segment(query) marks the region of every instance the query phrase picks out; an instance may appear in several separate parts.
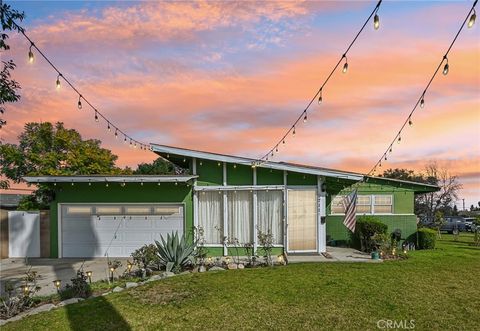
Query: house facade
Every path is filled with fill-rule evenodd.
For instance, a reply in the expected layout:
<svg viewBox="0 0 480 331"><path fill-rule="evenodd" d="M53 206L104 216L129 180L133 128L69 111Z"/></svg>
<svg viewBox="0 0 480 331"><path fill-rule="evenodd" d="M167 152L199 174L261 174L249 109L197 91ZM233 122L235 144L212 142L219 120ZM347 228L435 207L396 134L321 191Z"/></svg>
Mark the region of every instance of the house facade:
<svg viewBox="0 0 480 331"><path fill-rule="evenodd" d="M351 192L351 185L363 179L363 175L350 172L279 162L268 162L253 166L253 159L152 144L152 150L185 170L185 174L173 176L41 176L24 178L31 183L47 183L55 192L50 211L50 247L51 257L118 257L127 256L144 244L148 244L173 231L192 235L194 228L202 229L209 256L233 255L233 245L224 245L224 238L236 239L237 245L252 244L255 250L261 246L258 239L259 233L272 233L275 253L325 253L327 245L343 245L349 241L349 233L343 224L343 211L342 196ZM436 191L437 186L375 177L370 177L358 188L357 215L374 215L387 224L390 232L400 228L404 241L416 232L417 219L413 212L415 194Z"/></svg>

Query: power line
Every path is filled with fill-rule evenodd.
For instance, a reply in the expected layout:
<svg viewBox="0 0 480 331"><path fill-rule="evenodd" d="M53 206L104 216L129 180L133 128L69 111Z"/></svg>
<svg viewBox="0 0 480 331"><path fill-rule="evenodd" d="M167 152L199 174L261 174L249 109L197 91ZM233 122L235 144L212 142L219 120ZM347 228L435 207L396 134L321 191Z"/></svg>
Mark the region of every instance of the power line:
<svg viewBox="0 0 480 331"><path fill-rule="evenodd" d="M65 81L67 84L78 96L77 107L80 111L83 107L82 101L88 105L94 112L94 118L97 123L100 117L107 123L107 129L109 132L114 131L114 135L117 140L119 136L123 136L124 143L129 142L130 147L137 148L137 144L142 150L150 150L150 147L148 143L144 143L138 140L133 138L128 134L117 126L96 108L79 90L60 70L33 41L26 33L24 29L12 20L13 24L17 27L18 31L27 39L30 45L28 56L30 63L33 63L35 56L33 50L34 49L57 73L56 86L58 90L61 86L61 80Z"/></svg>
<svg viewBox="0 0 480 331"><path fill-rule="evenodd" d="M476 18L475 6L476 6L478 0L475 0L470 10L466 16L458 31L455 36L427 84L413 108L404 122L400 128L398 132L386 150L372 168L367 174L367 176L374 175L377 168L382 166L382 161L388 161L387 155L392 153L395 140L399 143L401 142L401 135L403 131L407 124L411 127L413 125L412 116L419 106L424 109L425 105L425 96L434 79L444 63L442 74L447 75L449 71L448 55L465 25L468 19L468 28L470 28L474 25Z"/></svg>
<svg viewBox="0 0 480 331"><path fill-rule="evenodd" d="M297 126L302 119L306 123L308 116L308 110L317 99L320 105L323 101L323 97L322 93L324 88L336 70L343 61L344 63L342 70L345 74L348 70L348 62L347 55L350 50L374 14L374 27L376 31L379 27L380 21L379 22L378 10L383 0L380 0L370 14L345 51L342 55L318 90L308 103L304 110L300 114L289 129L275 145L263 156L252 165L256 166L269 160L269 156L273 157L274 153L278 152L280 146L286 144L286 139L289 134L295 135Z"/></svg>

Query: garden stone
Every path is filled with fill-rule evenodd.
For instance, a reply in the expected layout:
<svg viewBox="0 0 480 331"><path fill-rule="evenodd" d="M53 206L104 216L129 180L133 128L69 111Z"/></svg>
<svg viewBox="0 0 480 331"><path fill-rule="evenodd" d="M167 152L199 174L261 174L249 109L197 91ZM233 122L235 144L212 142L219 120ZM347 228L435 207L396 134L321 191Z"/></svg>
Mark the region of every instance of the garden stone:
<svg viewBox="0 0 480 331"><path fill-rule="evenodd" d="M203 273L201 272L206 272L207 271L205 266L201 265L203 266L201 266L198 268L198 272Z"/></svg>
<svg viewBox="0 0 480 331"><path fill-rule="evenodd" d="M225 269L221 267L217 266L215 266L211 267L208 271L224 271Z"/></svg>
<svg viewBox="0 0 480 331"><path fill-rule="evenodd" d="M125 286L125 288L128 288L126 289L136 287L138 286L138 283L134 282L127 282Z"/></svg>
<svg viewBox="0 0 480 331"><path fill-rule="evenodd" d="M0 326L2 326L8 322L6 320L0 319Z"/></svg>
<svg viewBox="0 0 480 331"><path fill-rule="evenodd" d="M244 269L245 268L244 264L239 264L237 268L240 269Z"/></svg>
<svg viewBox="0 0 480 331"><path fill-rule="evenodd" d="M34 315L43 312L52 310L56 306L53 304L47 304L39 306L35 308L34 308L26 313L27 317L29 315Z"/></svg>
<svg viewBox="0 0 480 331"><path fill-rule="evenodd" d="M111 291L116 293L119 292L120 292L124 290L124 288L118 286L116 287Z"/></svg>
<svg viewBox="0 0 480 331"><path fill-rule="evenodd" d="M108 295L112 293L113 292L109 291L101 294L103 295L101 296L105 296Z"/></svg>
<svg viewBox="0 0 480 331"><path fill-rule="evenodd" d="M163 278L159 275L155 275L151 277L145 282L150 282L162 279Z"/></svg>
<svg viewBox="0 0 480 331"><path fill-rule="evenodd" d="M176 274L172 272L167 272L169 271L165 272L164 272L161 274L162 278L167 278L171 277L176 276Z"/></svg>
<svg viewBox="0 0 480 331"><path fill-rule="evenodd" d="M79 300L81 299L79 298L69 298L71 299L64 300L57 304L57 307L60 307L75 303L79 302L80 301L84 299Z"/></svg>
<svg viewBox="0 0 480 331"><path fill-rule="evenodd" d="M227 265L227 267L229 270L233 270L237 269L237 264L233 263L231 263Z"/></svg>

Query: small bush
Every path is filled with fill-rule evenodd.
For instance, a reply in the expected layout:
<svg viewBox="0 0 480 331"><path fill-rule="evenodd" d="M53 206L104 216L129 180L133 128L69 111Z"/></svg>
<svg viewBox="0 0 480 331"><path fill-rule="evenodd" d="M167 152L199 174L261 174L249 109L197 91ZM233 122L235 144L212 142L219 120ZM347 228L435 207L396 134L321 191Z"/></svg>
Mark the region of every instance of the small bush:
<svg viewBox="0 0 480 331"><path fill-rule="evenodd" d="M418 248L421 249L434 249L436 244L437 234L438 233L434 230L425 228L420 228L422 229L418 229L417 233L418 239Z"/></svg>
<svg viewBox="0 0 480 331"><path fill-rule="evenodd" d="M380 221L378 218L371 216L362 216L357 219L354 237L356 237L357 241L360 241L360 246L361 250L369 252L376 249L376 244L372 237L378 234L386 234L387 232L388 226Z"/></svg>
<svg viewBox="0 0 480 331"><path fill-rule="evenodd" d="M74 297L87 298L91 296L92 292L90 285L88 282L88 278L82 270L78 270L75 278L71 278L71 284L67 284L64 290L60 291L60 296L63 300Z"/></svg>
<svg viewBox="0 0 480 331"><path fill-rule="evenodd" d="M131 255L133 259L134 264L140 269L146 270L147 269L154 269L159 270L160 266L160 260L157 255L157 247L153 243L149 245L145 245L134 251Z"/></svg>

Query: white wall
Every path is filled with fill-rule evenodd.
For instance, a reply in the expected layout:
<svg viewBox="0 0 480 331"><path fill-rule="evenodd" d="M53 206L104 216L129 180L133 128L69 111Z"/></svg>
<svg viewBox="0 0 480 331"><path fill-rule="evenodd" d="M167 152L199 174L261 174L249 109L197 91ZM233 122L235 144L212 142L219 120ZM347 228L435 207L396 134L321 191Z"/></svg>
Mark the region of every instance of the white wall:
<svg viewBox="0 0 480 331"><path fill-rule="evenodd" d="M15 211L8 211L9 233L9 257L13 258L24 257L40 257L40 216L39 212Z"/></svg>

